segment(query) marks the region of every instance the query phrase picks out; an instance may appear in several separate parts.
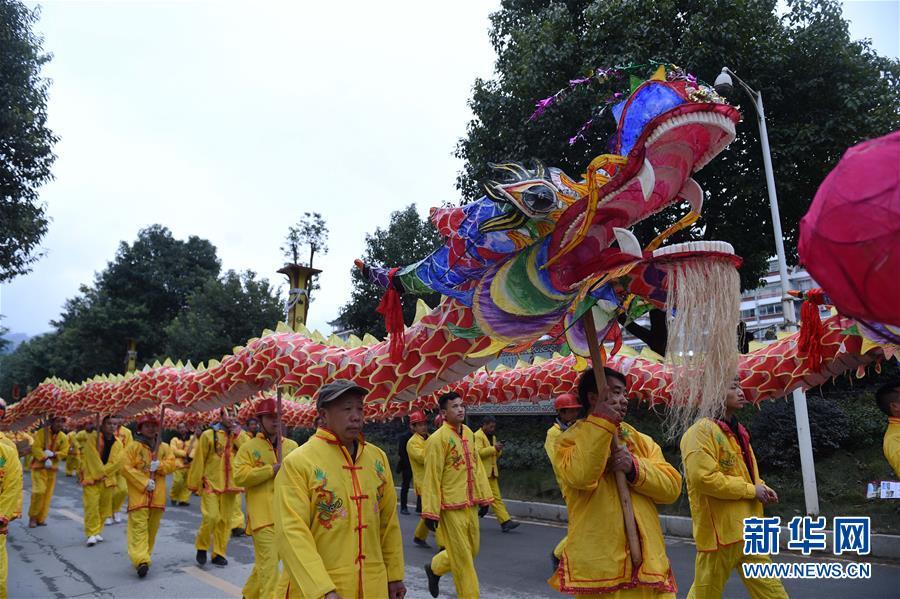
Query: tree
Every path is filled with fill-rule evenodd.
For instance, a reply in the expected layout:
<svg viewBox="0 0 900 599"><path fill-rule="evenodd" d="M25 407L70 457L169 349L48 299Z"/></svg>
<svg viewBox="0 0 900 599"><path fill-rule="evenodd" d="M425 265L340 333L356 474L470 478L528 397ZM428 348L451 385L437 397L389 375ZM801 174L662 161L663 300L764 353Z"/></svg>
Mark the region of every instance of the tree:
<svg viewBox="0 0 900 599"><path fill-rule="evenodd" d="M0 0L0 126L0 251L0 283L31 270L31 266L41 255L38 245L46 232L48 223L44 205L39 201L37 188L52 178L50 167L55 159L52 149L58 139L46 125L49 80L40 76L41 67L51 59L51 55L42 52L42 38L32 31L32 26L39 20L38 8L31 10L16 0Z"/></svg>
<svg viewBox="0 0 900 599"><path fill-rule="evenodd" d="M230 270L218 279L211 278L199 289L190 295L186 306L178 316L165 327L166 342L164 354L173 358L189 359L196 363L229 354L235 346L246 344L247 340L259 336L263 329L272 328L283 318L282 305L277 293L266 279L257 280L254 271L240 273Z"/></svg>
<svg viewBox="0 0 900 599"><path fill-rule="evenodd" d="M392 213L387 229L377 228L372 235L366 235L366 251L363 259L367 264L391 266L404 266L422 259L441 245L443 241L429 221L420 218L413 203L403 210ZM352 271L353 288L350 301L344 306L334 324L351 330L360 336L368 332L382 339L386 336L383 317L375 311L381 300L383 291L362 278L355 267ZM416 297L403 297L404 320L410 324L415 313ZM422 298L433 308L440 302L440 294L435 293Z"/></svg>
<svg viewBox="0 0 900 599"><path fill-rule="evenodd" d="M306 212L296 225L289 227L284 246L280 247L286 260L290 260L292 264L298 264L313 268L314 257L317 253L324 255L328 252L327 244L329 232L324 220L319 212ZM311 292L320 289L317 275L310 278L307 284L307 292L308 302L312 301ZM301 253L307 244L309 248L309 262L301 262Z"/></svg>
<svg viewBox="0 0 900 599"><path fill-rule="evenodd" d="M837 0L789 0L787 15L776 15L776 0L662 0L651 2L628 0L503 0L501 9L491 16L490 38L497 54L495 79L476 79L470 104L475 116L455 152L466 163L456 183L468 201L480 195L477 182L489 178L488 162L536 157L577 177L592 158L605 152L603 137L596 130L585 140L570 146L568 140L589 118L601 100L584 87L534 121L528 121L537 99L549 96L572 80L600 67L648 63L649 59L672 62L710 82L726 64L763 93L786 243L795 262L798 224L822 179L851 144L896 130L900 123L900 61L876 55L868 41L852 42ZM695 177L708 194L700 223L679 239L722 239L731 242L744 260L742 283L745 288L756 287L774 247L755 113L747 97L735 97L745 115L734 144ZM669 210L635 226L635 235L645 243L680 216Z"/></svg>

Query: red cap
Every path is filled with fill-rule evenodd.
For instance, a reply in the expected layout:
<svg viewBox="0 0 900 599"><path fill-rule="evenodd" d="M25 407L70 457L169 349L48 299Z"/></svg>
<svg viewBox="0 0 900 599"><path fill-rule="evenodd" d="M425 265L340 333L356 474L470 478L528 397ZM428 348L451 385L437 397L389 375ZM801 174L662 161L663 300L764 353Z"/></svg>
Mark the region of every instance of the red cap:
<svg viewBox="0 0 900 599"><path fill-rule="evenodd" d="M159 426L159 419L155 414L151 413L146 413L138 418L137 422L137 426L139 427L145 424L150 424L154 425Z"/></svg>
<svg viewBox="0 0 900 599"><path fill-rule="evenodd" d="M577 397L570 393L565 393L558 396L554 401L554 408L558 411L564 409L569 409L573 408L577 409L582 407Z"/></svg>
<svg viewBox="0 0 900 599"><path fill-rule="evenodd" d="M440 427L443 423L444 419L441 415L437 415L434 420L434 426L436 427Z"/></svg>
<svg viewBox="0 0 900 599"><path fill-rule="evenodd" d="M419 410L415 410L409 414L409 421L411 425L423 422L426 422L426 417L423 411Z"/></svg>
<svg viewBox="0 0 900 599"><path fill-rule="evenodd" d="M277 405L276 400L270 397L266 397L255 404L255 415L258 417L264 415L277 415Z"/></svg>

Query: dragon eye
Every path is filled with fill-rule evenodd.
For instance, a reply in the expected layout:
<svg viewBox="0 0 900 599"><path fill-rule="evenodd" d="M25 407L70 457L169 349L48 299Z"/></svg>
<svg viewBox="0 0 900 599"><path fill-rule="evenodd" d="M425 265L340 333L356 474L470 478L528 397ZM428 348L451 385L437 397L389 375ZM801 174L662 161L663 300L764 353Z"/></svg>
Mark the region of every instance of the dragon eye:
<svg viewBox="0 0 900 599"><path fill-rule="evenodd" d="M543 185L537 185L527 190L522 193L522 202L528 209L536 213L546 213L551 211L556 205L556 197L554 191Z"/></svg>

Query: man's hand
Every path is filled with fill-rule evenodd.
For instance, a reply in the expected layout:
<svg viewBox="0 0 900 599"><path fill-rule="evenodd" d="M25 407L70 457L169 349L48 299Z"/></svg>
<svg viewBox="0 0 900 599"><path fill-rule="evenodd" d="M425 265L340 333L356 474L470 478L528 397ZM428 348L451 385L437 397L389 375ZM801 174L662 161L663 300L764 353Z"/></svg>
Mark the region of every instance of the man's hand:
<svg viewBox="0 0 900 599"><path fill-rule="evenodd" d="M755 495L756 499L765 505L773 502L772 495L775 493L769 489L763 484L757 484L755 487L756 491ZM775 495L774 501L777 501L777 495Z"/></svg>
<svg viewBox="0 0 900 599"><path fill-rule="evenodd" d="M150 479L147 484L146 489L148 493L151 493L155 491L155 481L152 479Z"/></svg>
<svg viewBox="0 0 900 599"><path fill-rule="evenodd" d="M498 452L502 450L503 446L503 443L498 441L497 440L494 444L494 447Z"/></svg>
<svg viewBox="0 0 900 599"><path fill-rule="evenodd" d="M44 463L44 467L47 469L52 469L53 465L53 463L51 459L46 459Z"/></svg>
<svg viewBox="0 0 900 599"><path fill-rule="evenodd" d="M600 417L607 420L616 425L622 422L622 416L615 410L604 402L598 400L591 413L592 415Z"/></svg>
<svg viewBox="0 0 900 599"><path fill-rule="evenodd" d="M425 525L427 529L435 533L437 529L439 524L439 520L426 519L428 518L424 519Z"/></svg>
<svg viewBox="0 0 900 599"><path fill-rule="evenodd" d="M273 471L273 476L277 474L280 469L281 464L278 462L277 462L272 465Z"/></svg>
<svg viewBox="0 0 900 599"><path fill-rule="evenodd" d="M489 506L487 505L480 505L478 509L478 514L479 518L483 517L487 514L489 510Z"/></svg>
<svg viewBox="0 0 900 599"><path fill-rule="evenodd" d="M775 503L779 502L779 498L776 492L772 489L766 486L767 487L765 487L769 497L769 503Z"/></svg>
<svg viewBox="0 0 900 599"><path fill-rule="evenodd" d="M388 583L388 599L403 599L405 596L407 591L405 586L402 581L393 581Z"/></svg>
<svg viewBox="0 0 900 599"><path fill-rule="evenodd" d="M55 455L54 452L46 448L43 452L43 457L46 459L51 458Z"/></svg>
<svg viewBox="0 0 900 599"><path fill-rule="evenodd" d="M634 471L634 460L632 455L626 445L622 444L614 449L611 458L611 469L614 471L619 471L623 472L627 475L631 475Z"/></svg>
<svg viewBox="0 0 900 599"><path fill-rule="evenodd" d="M340 595L335 591L331 591L331 592L325 594L323 598L324 599L342 599Z"/></svg>
<svg viewBox="0 0 900 599"><path fill-rule="evenodd" d="M154 459L150 462L149 469L151 473L154 473L159 469L160 463L159 461Z"/></svg>

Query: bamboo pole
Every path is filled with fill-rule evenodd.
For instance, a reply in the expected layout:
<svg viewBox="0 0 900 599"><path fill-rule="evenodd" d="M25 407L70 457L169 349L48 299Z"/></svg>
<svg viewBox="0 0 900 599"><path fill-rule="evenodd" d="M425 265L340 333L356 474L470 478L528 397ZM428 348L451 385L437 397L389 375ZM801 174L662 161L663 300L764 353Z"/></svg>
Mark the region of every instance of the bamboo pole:
<svg viewBox="0 0 900 599"><path fill-rule="evenodd" d="M280 465L282 459L282 391L280 387L276 387L277 422L276 437L276 444L277 460Z"/></svg>
<svg viewBox="0 0 900 599"><path fill-rule="evenodd" d="M628 545L633 571L637 571L642 563L642 551L634 514L632 500L625 473L620 471L615 471L616 484L622 509ZM603 392L606 388L606 380L603 362L598 343L596 327L591 308L582 317L591 358L592 366L597 388L598 398L603 398ZM612 444L613 449L617 449L619 445L618 431L613 435Z"/></svg>

